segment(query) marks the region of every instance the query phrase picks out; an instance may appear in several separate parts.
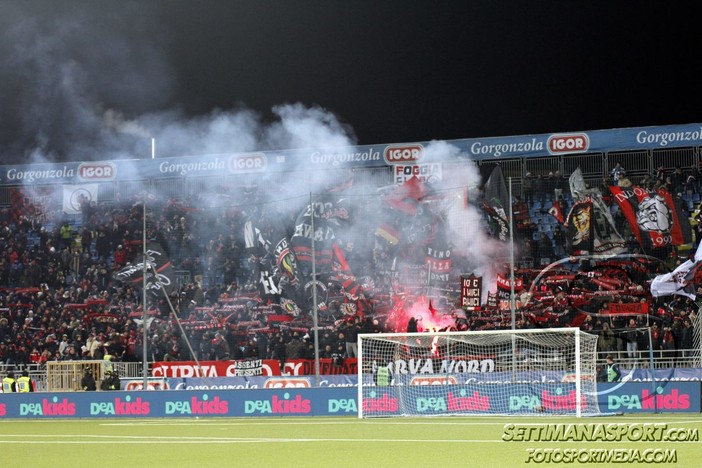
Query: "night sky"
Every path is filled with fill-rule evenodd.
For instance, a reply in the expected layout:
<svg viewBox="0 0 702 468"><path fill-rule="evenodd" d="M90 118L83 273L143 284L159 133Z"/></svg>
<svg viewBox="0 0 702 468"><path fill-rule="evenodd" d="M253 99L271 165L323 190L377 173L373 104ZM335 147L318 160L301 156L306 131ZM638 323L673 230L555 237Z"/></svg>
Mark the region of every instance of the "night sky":
<svg viewBox="0 0 702 468"><path fill-rule="evenodd" d="M332 133L342 133L349 143L366 144L438 140L702 122L698 64L701 46L699 21L692 2L532 1L475 1L255 0L48 1L0 0L0 157L3 163L76 160L132 157L146 151L151 136L165 143L170 156L309 145L313 138L273 138L269 129L281 120L275 106L297 105L296 109L316 109L324 113L316 119Z"/></svg>

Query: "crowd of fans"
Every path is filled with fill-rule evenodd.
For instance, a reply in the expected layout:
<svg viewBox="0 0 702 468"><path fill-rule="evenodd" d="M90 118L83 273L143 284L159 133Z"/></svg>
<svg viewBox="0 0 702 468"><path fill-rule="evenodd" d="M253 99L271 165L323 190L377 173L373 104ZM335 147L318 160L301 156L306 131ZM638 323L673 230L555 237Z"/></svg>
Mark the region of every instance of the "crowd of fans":
<svg viewBox="0 0 702 468"><path fill-rule="evenodd" d="M142 319L146 314L152 322L147 345L149 361L191 360L193 352L201 360L264 358L280 360L314 358L316 350L308 311L287 311L283 305L261 300L244 241L243 225L251 214L223 206L212 209L195 209L212 202L200 198L189 205L175 200L148 200L149 218L146 237L161 243L183 279L167 301L165 297L151 297L144 315L139 289L113 280L113 273L138 258L142 250L143 200L147 195L141 194L107 203L85 203L81 214L71 219L44 212L26 200L0 209L0 362L9 365L41 364L54 360L103 359L106 355L121 361L141 361L143 345ZM570 296L580 279L565 281L543 282L543 287L520 307L518 327L576 325L600 335L599 347L602 352L634 353L648 348L648 336L640 328L653 324L653 347L674 356L679 350L692 348L693 322L698 307L683 295L656 301L644 292L646 278L627 279L631 294L608 301L648 301L651 307L646 315L601 315L606 305L574 307ZM539 175L526 174L521 197L516 197L514 213L527 247L520 260L519 274L527 285L535 280L542 265L567 255L565 233L561 226L550 221L548 230L539 227L554 200L566 211L571 202L567 178L556 172ZM370 308L363 316L343 314L330 291L330 301L320 314L319 343L317 349L321 358L341 359L354 356L357 333L383 331L393 312ZM679 168L658 171L632 182L619 164L603 182L603 189L611 183L663 187L678 195L692 218L693 197L700 192L698 168L685 173ZM482 329L509 326L501 310L453 312L453 329ZM613 209L616 223L632 254L639 249L622 215ZM676 258L674 249L658 254L665 259ZM448 297L449 309L459 309L456 297ZM577 276L588 266L576 265L569 271ZM250 206L257 206L254 192Z"/></svg>

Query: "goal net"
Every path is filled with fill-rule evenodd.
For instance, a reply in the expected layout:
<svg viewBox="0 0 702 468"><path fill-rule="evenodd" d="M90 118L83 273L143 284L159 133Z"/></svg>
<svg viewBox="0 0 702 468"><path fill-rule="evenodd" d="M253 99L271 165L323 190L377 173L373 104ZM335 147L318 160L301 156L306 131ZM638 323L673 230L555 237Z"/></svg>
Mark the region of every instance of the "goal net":
<svg viewBox="0 0 702 468"><path fill-rule="evenodd" d="M583 332L577 328L420 333L360 334L358 338L358 417L470 415L572 415L599 414L596 391L596 352L597 336Z"/></svg>

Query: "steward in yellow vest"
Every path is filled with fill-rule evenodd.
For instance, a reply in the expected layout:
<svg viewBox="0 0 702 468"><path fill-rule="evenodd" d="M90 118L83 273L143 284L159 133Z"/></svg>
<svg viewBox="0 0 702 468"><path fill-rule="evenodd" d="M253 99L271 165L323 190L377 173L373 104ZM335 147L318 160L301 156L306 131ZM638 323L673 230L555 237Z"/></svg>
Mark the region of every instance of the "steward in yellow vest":
<svg viewBox="0 0 702 468"><path fill-rule="evenodd" d="M30 378L27 370L22 370L22 376L17 379L17 391L21 393L26 392L34 392L34 383Z"/></svg>
<svg viewBox="0 0 702 468"><path fill-rule="evenodd" d="M379 365L376 370L375 378L375 382L377 386L389 386L391 383L391 379L392 379L389 367L385 366Z"/></svg>
<svg viewBox="0 0 702 468"><path fill-rule="evenodd" d="M17 384L14 378L14 372L8 372L6 377L2 381L2 387L3 393L12 393L17 391Z"/></svg>

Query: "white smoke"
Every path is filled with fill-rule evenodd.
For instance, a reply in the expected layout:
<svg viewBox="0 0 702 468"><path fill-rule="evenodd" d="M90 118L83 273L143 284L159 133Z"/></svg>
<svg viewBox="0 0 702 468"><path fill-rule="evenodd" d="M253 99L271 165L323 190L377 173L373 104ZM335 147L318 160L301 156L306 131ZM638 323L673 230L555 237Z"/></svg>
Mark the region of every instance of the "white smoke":
<svg viewBox="0 0 702 468"><path fill-rule="evenodd" d="M335 116L321 107L296 104L279 105L272 108L273 120L267 121L257 112L242 105L232 109L216 109L200 115L187 115L178 103L178 79L166 46L174 31L167 31L157 22L158 14L145 2L128 2L72 5L38 1L15 4L3 11L3 35L0 47L0 99L3 103L3 114L15 117L2 127L7 129L0 146L0 155L5 163L119 159L138 159L150 156L151 138L156 139L158 155L171 157L310 147L338 147L354 144L353 131Z"/></svg>
<svg viewBox="0 0 702 468"><path fill-rule="evenodd" d="M143 138L151 138L151 133L138 122L134 120L128 120L119 112L109 108L103 115L103 122L106 128L114 131L120 134L134 135Z"/></svg>
<svg viewBox="0 0 702 468"><path fill-rule="evenodd" d="M425 147L422 162L441 162L444 168L442 172L442 186L448 192L446 198L445 226L453 245L453 253L466 258L468 262L468 272L483 277L483 284L494 284L497 270L501 269L499 260L508 261L505 244L489 236L486 229L483 212L477 204L480 194L478 189L481 183L481 177L477 165L470 161L469 155L462 153L460 149L447 142L435 141Z"/></svg>
<svg viewBox="0 0 702 468"><path fill-rule="evenodd" d="M276 106L273 110L280 120L266 128L265 136L266 146L273 148L339 148L353 144L355 139L351 127L340 122L336 116L320 107L307 107L299 103Z"/></svg>
<svg viewBox="0 0 702 468"><path fill-rule="evenodd" d="M173 32L163 30L147 2L125 2L73 5L37 1L9 7L0 21L4 31L0 48L0 101L4 103L3 113L16 116L0 143L0 156L5 163L14 162L33 163L121 159L137 160L150 157L152 137L156 142L156 158L221 154L302 148L339 148L353 146L357 142L352 128L336 115L320 106L297 103L285 103L272 107L270 119L243 104L230 109L215 109L199 115L189 115L177 101L179 83L165 46ZM475 164L467 164L470 158L450 143L435 141L425 147L423 163L444 164L442 190L451 191L445 209L446 223L455 253L467 258L474 273L487 276L485 284L492 284L495 260L504 255L504 246L486 235L482 215L469 200L476 196L481 177ZM256 202L258 207L268 204L283 216L292 216L305 206L308 194L319 193L348 175L342 171L324 171L293 167L296 161L286 161L286 174L266 174L267 180L256 182L261 189ZM233 201L248 188L227 186L228 195ZM357 227L359 232L373 226L366 219L366 224ZM139 176L139 167L135 162L134 175ZM246 207L255 215L257 207ZM370 204L375 200L370 198L363 203Z"/></svg>
<svg viewBox="0 0 702 468"><path fill-rule="evenodd" d="M104 159L108 156L128 154L134 147L135 137L118 132L104 117L106 109L112 109L128 120L150 108L157 108L167 103L175 88L174 74L159 41L161 36L149 21L148 9L132 2L88 4L36 1L3 5L3 33L0 49L0 99L4 104L3 128L8 132L2 136L1 155L5 162L43 162L61 160Z"/></svg>

